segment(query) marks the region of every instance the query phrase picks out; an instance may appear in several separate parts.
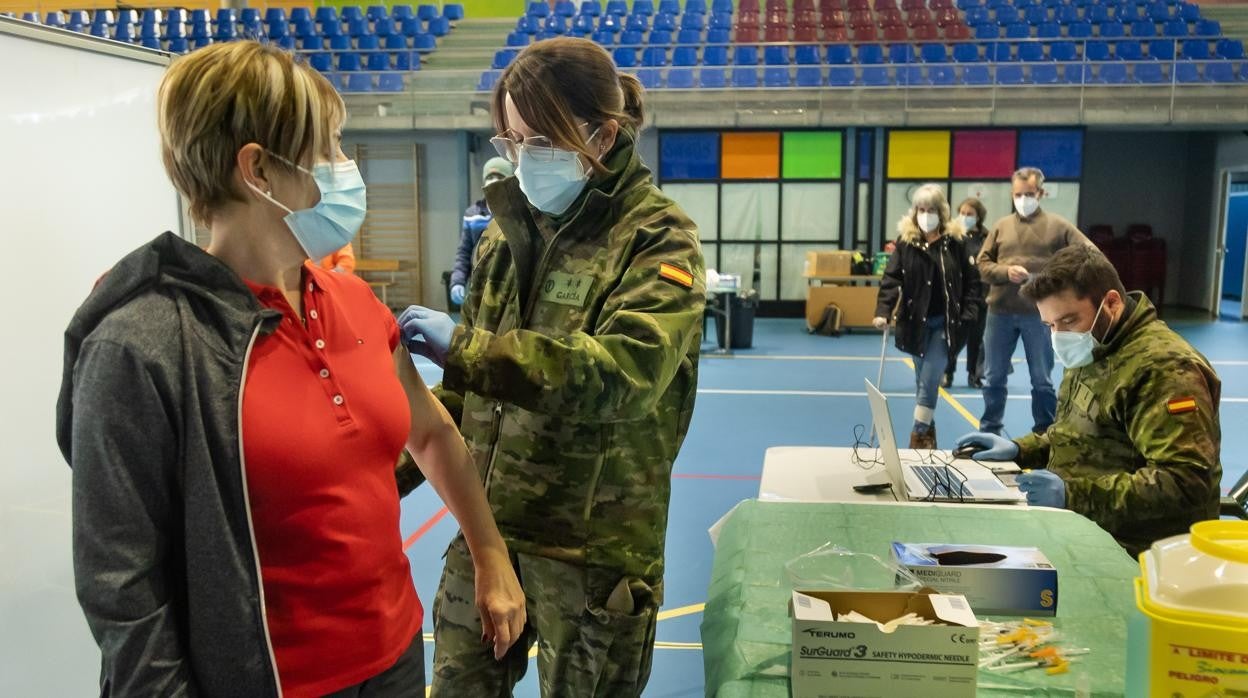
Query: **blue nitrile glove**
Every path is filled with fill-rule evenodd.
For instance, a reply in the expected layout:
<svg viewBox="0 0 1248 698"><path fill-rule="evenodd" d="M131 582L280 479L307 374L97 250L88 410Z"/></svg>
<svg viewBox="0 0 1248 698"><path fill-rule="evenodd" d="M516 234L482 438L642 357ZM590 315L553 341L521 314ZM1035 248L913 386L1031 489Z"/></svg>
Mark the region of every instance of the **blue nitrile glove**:
<svg viewBox="0 0 1248 698"><path fill-rule="evenodd" d="M465 299L466 293L465 285L457 284L451 287L450 292L450 300L456 305L462 305Z"/></svg>
<svg viewBox="0 0 1248 698"><path fill-rule="evenodd" d="M1066 498L1066 487L1064 481L1057 475L1046 469L1021 473L1016 480L1019 489L1027 495L1028 505L1058 508L1065 508Z"/></svg>
<svg viewBox="0 0 1248 698"><path fill-rule="evenodd" d="M448 314L433 310L420 306L412 305L401 314L398 321L403 342L410 352L426 357L440 367L445 367L447 355L456 323Z"/></svg>
<svg viewBox="0 0 1248 698"><path fill-rule="evenodd" d="M998 435L984 432L974 432L959 438L956 443L956 447L960 449L965 446L974 446L980 449L973 456L975 460L988 461L1012 461L1019 455L1019 448L1014 442Z"/></svg>

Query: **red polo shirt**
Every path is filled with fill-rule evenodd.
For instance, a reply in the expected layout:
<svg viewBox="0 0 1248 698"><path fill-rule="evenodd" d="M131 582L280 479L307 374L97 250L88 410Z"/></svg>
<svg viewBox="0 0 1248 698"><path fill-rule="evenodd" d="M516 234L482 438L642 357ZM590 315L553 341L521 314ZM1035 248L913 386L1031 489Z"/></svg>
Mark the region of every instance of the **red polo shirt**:
<svg viewBox="0 0 1248 698"><path fill-rule="evenodd" d="M248 492L265 593L266 613L283 693L292 698L326 695L369 679L390 668L420 632L423 610L415 592L399 529L399 504L394 469L410 427L409 405L393 365L392 354L400 339L395 319L360 278L316 269L311 263L304 266L302 286L306 326L278 289L247 283L263 305L285 315L277 331L256 341L250 357L243 396L242 429Z"/></svg>

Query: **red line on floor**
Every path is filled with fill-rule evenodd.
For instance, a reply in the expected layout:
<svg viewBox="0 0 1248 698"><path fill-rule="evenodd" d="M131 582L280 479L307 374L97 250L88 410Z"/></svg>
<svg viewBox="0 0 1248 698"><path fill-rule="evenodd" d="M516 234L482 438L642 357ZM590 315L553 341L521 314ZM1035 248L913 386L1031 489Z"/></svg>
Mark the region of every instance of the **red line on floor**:
<svg viewBox="0 0 1248 698"><path fill-rule="evenodd" d="M714 480L728 480L757 481L761 480L761 476L737 475L701 474L673 474L672 479L691 479Z"/></svg>
<svg viewBox="0 0 1248 698"><path fill-rule="evenodd" d="M449 513L447 507L443 507L429 519L416 531L403 542L403 550L405 551L413 545L440 521L444 517Z"/></svg>

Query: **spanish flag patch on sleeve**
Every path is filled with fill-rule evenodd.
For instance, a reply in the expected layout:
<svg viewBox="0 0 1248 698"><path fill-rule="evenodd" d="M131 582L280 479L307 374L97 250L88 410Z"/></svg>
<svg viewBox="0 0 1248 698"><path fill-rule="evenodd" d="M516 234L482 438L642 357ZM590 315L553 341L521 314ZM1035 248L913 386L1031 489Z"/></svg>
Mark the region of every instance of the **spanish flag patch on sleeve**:
<svg viewBox="0 0 1248 698"><path fill-rule="evenodd" d="M694 281L693 275L673 265L665 263L661 263L659 269L659 277L687 289L692 289Z"/></svg>
<svg viewBox="0 0 1248 698"><path fill-rule="evenodd" d="M1167 402L1167 407L1169 414L1174 415L1186 414L1197 410L1197 404L1195 399L1191 397L1185 397L1183 398L1173 399Z"/></svg>

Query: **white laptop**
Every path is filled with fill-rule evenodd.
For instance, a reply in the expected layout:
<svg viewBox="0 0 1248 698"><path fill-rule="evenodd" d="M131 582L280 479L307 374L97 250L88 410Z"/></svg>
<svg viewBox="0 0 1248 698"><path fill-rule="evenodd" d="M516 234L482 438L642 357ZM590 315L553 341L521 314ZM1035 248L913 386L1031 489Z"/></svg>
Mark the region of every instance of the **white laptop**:
<svg viewBox="0 0 1248 698"><path fill-rule="evenodd" d="M881 453L894 495L898 500L947 502L1012 503L1026 501L1025 494L1004 484L992 470L977 462L967 459L955 460L949 451L932 451L932 464L902 463L900 453L896 442L886 398L868 379L864 379L876 432L879 439Z"/></svg>

